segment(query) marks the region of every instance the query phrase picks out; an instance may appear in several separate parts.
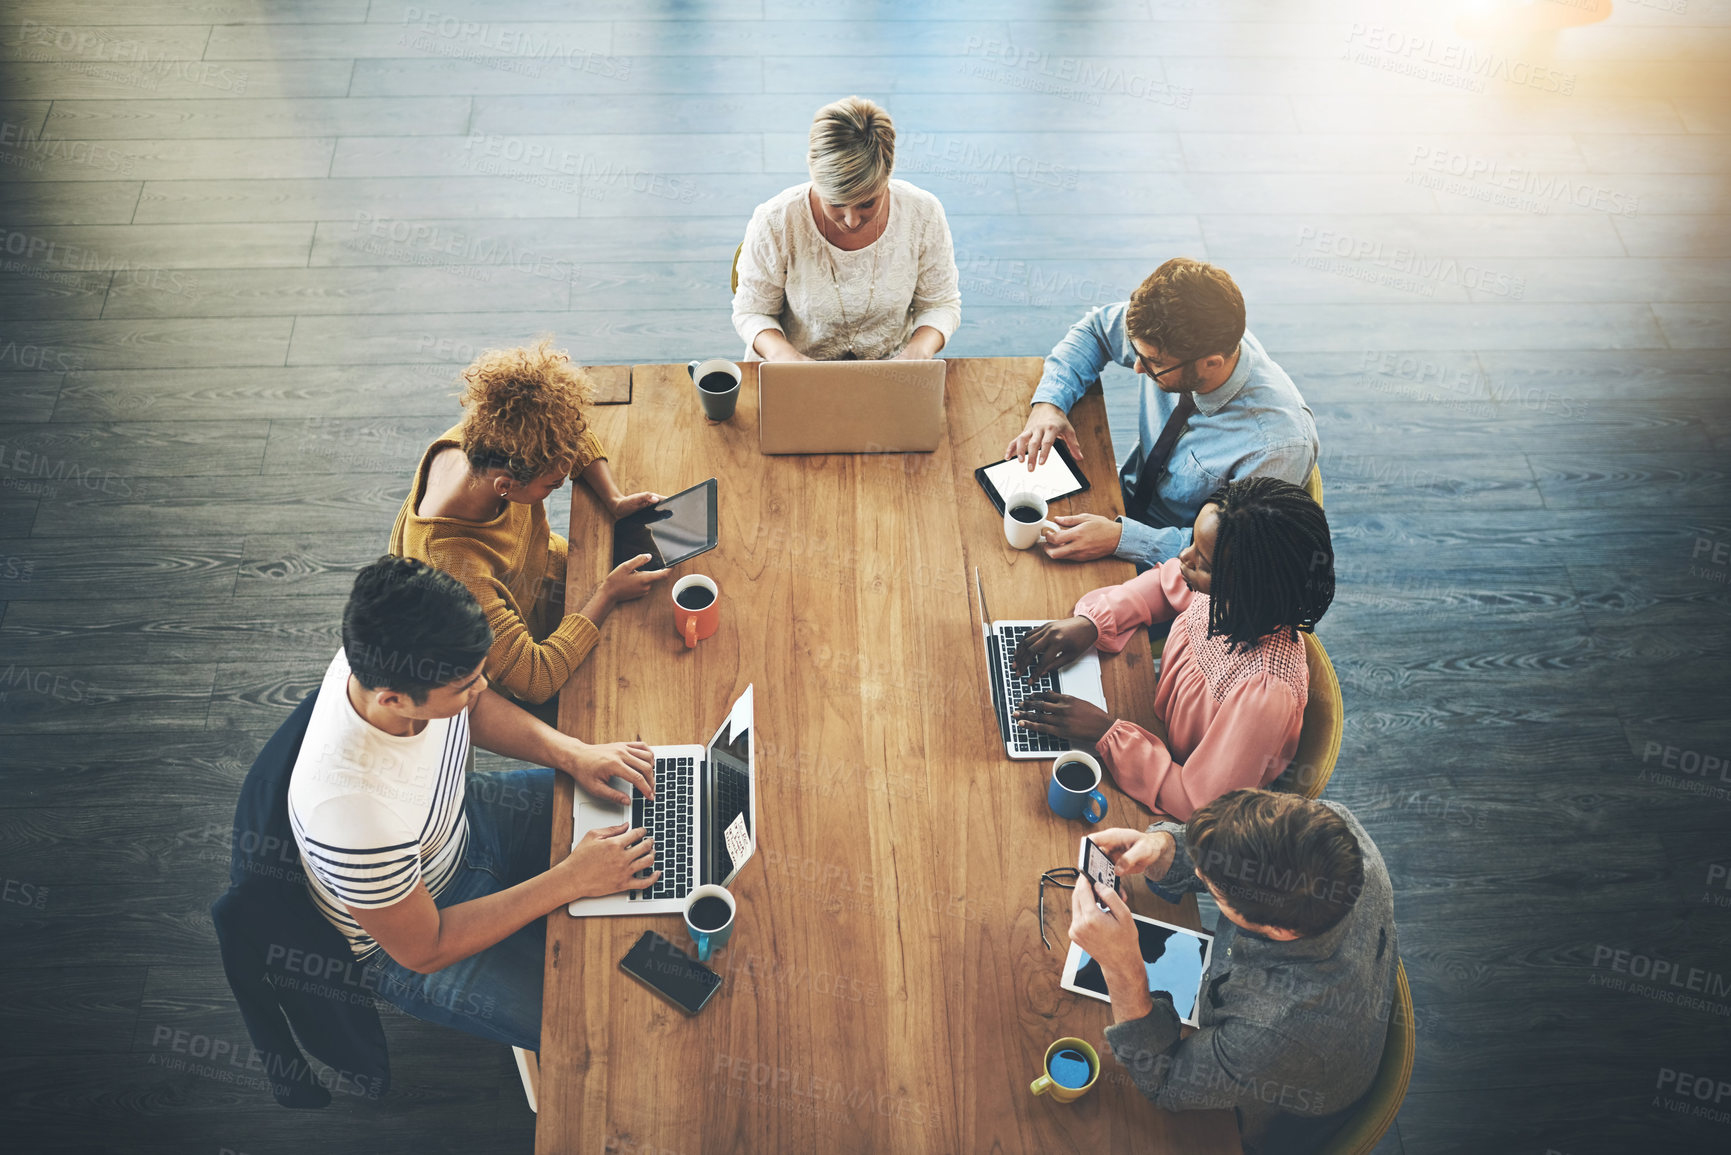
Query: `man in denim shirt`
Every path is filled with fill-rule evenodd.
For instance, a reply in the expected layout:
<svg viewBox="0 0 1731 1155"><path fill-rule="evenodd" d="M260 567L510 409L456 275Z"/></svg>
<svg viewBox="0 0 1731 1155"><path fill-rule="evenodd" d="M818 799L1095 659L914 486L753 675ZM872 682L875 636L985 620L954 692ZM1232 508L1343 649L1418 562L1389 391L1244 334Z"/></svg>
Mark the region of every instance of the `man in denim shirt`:
<svg viewBox="0 0 1731 1155"><path fill-rule="evenodd" d="M1113 555L1149 568L1176 556L1190 541L1193 520L1210 495L1228 480L1267 475L1303 486L1318 457L1318 442L1313 416L1292 381L1245 328L1245 306L1237 286L1223 270L1185 257L1166 261L1125 302L1092 309L1048 355L1024 430L1010 445L1005 456L1042 464L1059 438L1079 461L1082 448L1066 414L1111 360L1143 376L1138 446L1119 471L1127 516L1115 521L1091 514L1055 517L1062 530L1047 533L1047 553L1054 559L1080 561Z"/></svg>
<svg viewBox="0 0 1731 1155"><path fill-rule="evenodd" d="M1391 882L1380 853L1358 820L1342 805L1288 794L1246 789L1229 792L1198 810L1187 824L1157 823L1146 833L1125 829L1102 831L1091 837L1113 860L1120 876L1145 872L1152 889L1170 901L1206 886L1220 907L1221 919L1197 1002L1198 1030L1185 1039L1171 998L1150 993L1136 929L1124 900L1115 891L1096 891L1084 875L1073 893L1070 938L1100 964L1114 1014L1104 1038L1143 1095L1163 1110L1230 1109L1236 1112L1246 1152L1256 1155L1310 1151L1344 1122L1343 1114L1366 1092L1378 1071L1393 1001L1398 955Z"/></svg>

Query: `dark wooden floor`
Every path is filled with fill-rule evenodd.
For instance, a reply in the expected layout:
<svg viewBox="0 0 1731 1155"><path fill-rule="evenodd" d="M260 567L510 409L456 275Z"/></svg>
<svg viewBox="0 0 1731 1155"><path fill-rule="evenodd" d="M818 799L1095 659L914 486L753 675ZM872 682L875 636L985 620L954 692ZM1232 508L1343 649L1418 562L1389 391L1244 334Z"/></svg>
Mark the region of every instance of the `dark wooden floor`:
<svg viewBox="0 0 1731 1155"><path fill-rule="evenodd" d="M1608 21L1559 33L1489 34L1455 20L1465 3L1233 0L966 0L938 5L785 0L449 0L422 27L418 8L376 0L7 0L0 7L0 906L0 1144L25 1152L529 1151L533 1125L505 1050L392 1016L396 1090L386 1103L291 1115L254 1087L199 1073L186 1049L246 1041L218 964L206 907L224 883L234 791L256 748L329 661L350 572L380 551L420 446L454 417L453 372L477 348L549 331L593 363L733 354L726 264L754 204L803 176L804 131L817 105L853 91L883 100L899 123L899 174L940 194L955 234L966 302L954 355L1043 353L1086 306L1120 298L1162 258L1185 253L1221 262L1245 287L1253 329L1299 383L1317 414L1341 592L1321 631L1344 683L1349 729L1330 795L1355 806L1389 860L1419 1021L1417 1070L1386 1152L1725 1151L1731 1144L1731 1102L1694 1099L1695 1079L1731 1080L1731 678L1731 373L1731 10L1723 0L1596 0ZM1594 12L1594 0L1535 1L1525 12L1559 20ZM1127 373L1111 381L1119 440L1134 434Z"/></svg>

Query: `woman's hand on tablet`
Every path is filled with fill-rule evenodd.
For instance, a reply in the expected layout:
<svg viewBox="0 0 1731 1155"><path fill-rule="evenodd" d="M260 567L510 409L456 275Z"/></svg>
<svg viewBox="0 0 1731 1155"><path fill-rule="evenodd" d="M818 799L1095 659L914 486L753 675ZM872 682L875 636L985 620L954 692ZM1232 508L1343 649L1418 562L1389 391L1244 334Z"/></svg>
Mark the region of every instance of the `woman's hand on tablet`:
<svg viewBox="0 0 1731 1155"><path fill-rule="evenodd" d="M664 499L663 495L646 491L625 495L619 495L610 502L610 511L613 518L617 520L656 504Z"/></svg>

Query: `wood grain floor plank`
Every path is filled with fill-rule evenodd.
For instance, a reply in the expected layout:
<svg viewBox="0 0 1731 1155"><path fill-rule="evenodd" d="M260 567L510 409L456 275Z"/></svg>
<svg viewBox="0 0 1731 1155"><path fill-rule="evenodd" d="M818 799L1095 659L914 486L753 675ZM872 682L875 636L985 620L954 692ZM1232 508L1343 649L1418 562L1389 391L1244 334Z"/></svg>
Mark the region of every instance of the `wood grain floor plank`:
<svg viewBox="0 0 1731 1155"><path fill-rule="evenodd" d="M505 220L458 220L426 217L390 218L363 211L345 220L320 220L309 259L309 265L417 265L436 275L473 280L480 275L462 267L470 265L509 267L567 279L584 263L663 260L703 260L716 262L721 274L726 274L745 227L739 218L724 216L661 219L652 230L598 229L594 222L572 218Z"/></svg>
<svg viewBox="0 0 1731 1155"><path fill-rule="evenodd" d="M127 272L133 279L160 270L293 267L304 266L314 229L309 222L239 224L40 226L19 231L24 240L8 242L26 254L20 259L32 268L75 271L103 269ZM197 295L197 277L185 277L178 282Z"/></svg>
<svg viewBox="0 0 1731 1155"><path fill-rule="evenodd" d="M9 659L0 673L0 733L125 732L194 727L203 724L209 710L214 668L182 665L164 667L96 664L83 666L31 665Z"/></svg>
<svg viewBox="0 0 1731 1155"><path fill-rule="evenodd" d="M137 804L139 782L150 782L150 798L161 805L202 806L222 799L237 800L244 776L270 736L270 731L163 729L128 735L124 733L21 733L8 736L7 774L0 775L0 806L6 813L48 807L76 807L87 810L124 809Z"/></svg>
<svg viewBox="0 0 1731 1155"><path fill-rule="evenodd" d="M161 368L217 366L282 365L294 319L282 316L239 320L170 319L134 320L27 320L8 323L16 340L63 351L68 372L114 368Z"/></svg>
<svg viewBox="0 0 1731 1155"><path fill-rule="evenodd" d="M762 93L765 62L758 57L705 56L696 58L642 57L628 59L590 53L567 59L557 59L506 68L490 59L365 58L355 61L352 91L355 96L429 96L456 90L479 96L534 94L609 95L621 94L708 93Z"/></svg>
<svg viewBox="0 0 1731 1155"><path fill-rule="evenodd" d="M310 98L243 101L185 100L120 100L56 101L43 131L64 139L115 139L332 137L353 134L446 135L464 132L471 102L466 95L419 98Z"/></svg>
<svg viewBox="0 0 1731 1155"><path fill-rule="evenodd" d="M225 478L218 488L205 478L130 478L130 493L113 495L66 488L46 499L47 516L39 520L36 531L41 536L111 535L137 532L141 524L165 534L206 533L224 535L244 534L266 528L279 532L320 529L335 533L376 530L384 539L408 489L408 477L372 476L360 484L340 474L297 477L263 476Z"/></svg>
<svg viewBox="0 0 1731 1155"><path fill-rule="evenodd" d="M481 160L508 165L535 148L535 160L518 159L514 170L529 173L553 171L594 176L618 169L670 174L723 173L756 173L764 169L764 149L761 133L690 133L685 134L509 136L343 138L329 172L334 177L458 176L472 174Z"/></svg>
<svg viewBox="0 0 1731 1155"><path fill-rule="evenodd" d="M263 461L269 427L258 421L214 421L175 423L133 421L93 423L55 422L22 428L9 436L6 444L14 459L10 472L58 479L77 478L78 487L125 496L115 482L122 477L187 476L210 474L256 474Z"/></svg>
<svg viewBox="0 0 1731 1155"><path fill-rule="evenodd" d="M277 99L342 97L348 89L352 62L340 59L300 62L288 67L261 62L238 63L150 58L141 63L124 53L91 61L19 62L8 64L10 82L56 100L106 100L142 96L153 99Z"/></svg>
<svg viewBox="0 0 1731 1155"><path fill-rule="evenodd" d="M0 399L3 399L8 424L41 421L49 419L58 400L64 379L63 374L30 369L0 371ZM14 360L22 359L15 349Z"/></svg>
<svg viewBox="0 0 1731 1155"><path fill-rule="evenodd" d="M45 268L29 267L0 272L0 319L26 318L94 318L101 314L110 282L113 278L112 272L57 271Z"/></svg>
<svg viewBox="0 0 1731 1155"><path fill-rule="evenodd" d="M30 533L39 505L38 484L24 479L6 478L0 481L0 531L9 536L24 536Z"/></svg>
<svg viewBox="0 0 1731 1155"><path fill-rule="evenodd" d="M584 51L606 55L609 51L611 24L606 21L517 22L495 25L494 38L464 32L460 24L455 27L430 17L409 19L409 9L400 9L380 23L302 23L291 26L218 25L213 28L203 58L210 60L317 60L330 58L363 59L444 55L440 48L506 63L557 63Z"/></svg>
<svg viewBox="0 0 1731 1155"><path fill-rule="evenodd" d="M411 311L437 312L456 309L466 302L477 305L475 287L458 278L429 277L423 268L375 266L352 268L306 268L203 270L197 276L197 294L190 299L123 278L108 296L105 318L222 317L338 314L349 315ZM568 307L570 282L509 268L493 271L486 282L484 302L490 311L540 311Z"/></svg>
<svg viewBox="0 0 1731 1155"><path fill-rule="evenodd" d="M236 598L347 597L358 570L384 553L389 527L383 535L364 533L332 534L324 532L296 534L260 533L247 535L235 591Z"/></svg>
<svg viewBox="0 0 1731 1155"><path fill-rule="evenodd" d="M141 187L140 181L106 179L94 181L0 182L0 217L11 226L38 226L122 224L131 221Z"/></svg>
<svg viewBox="0 0 1731 1155"><path fill-rule="evenodd" d="M133 420L207 420L216 412L238 419L269 418L301 418L311 411L333 418L370 416L456 414L460 364L432 363L369 366L363 373L365 388L356 388L357 373L348 365L304 367L267 366L212 369L120 369L79 372L59 393L54 418L69 421Z"/></svg>
<svg viewBox="0 0 1731 1155"><path fill-rule="evenodd" d="M329 170L336 139L308 137L262 140L139 139L83 143L54 140L40 141L13 150L10 155L0 149L0 164L17 158L10 171L14 179L52 181L111 180L118 176L139 180L253 178L305 178L322 176Z"/></svg>
<svg viewBox="0 0 1731 1155"><path fill-rule="evenodd" d="M0 591L0 600L15 602L27 600L107 599L122 593L135 597L211 599L230 596L234 591L242 553L240 541L201 534L187 541L158 537L109 539L101 542L36 538L0 538Z"/></svg>
<svg viewBox="0 0 1731 1155"><path fill-rule="evenodd" d="M22 601L9 606L0 634L0 651L16 664L33 668L50 664L119 663L150 665L282 660L333 653L341 646L342 599L299 598L285 606L265 606L255 600L240 604L229 598L165 605L159 600L136 600L118 596L96 605L81 606L77 619L69 621L64 605L51 601Z"/></svg>
<svg viewBox="0 0 1731 1155"><path fill-rule="evenodd" d="M145 967L73 966L48 970L12 971L5 976L13 996L0 1007L0 1054L10 1058L24 1053L35 1056L115 1053L129 1049L146 982ZM34 1028L43 1020L51 1018L63 1025L58 1032L42 1032Z"/></svg>
<svg viewBox="0 0 1731 1155"><path fill-rule="evenodd" d="M202 58L211 32L209 27L197 24L173 25L147 24L81 25L74 28L63 24L22 20L15 36L0 43L0 61L89 61L118 56L124 59L163 60L197 60Z"/></svg>

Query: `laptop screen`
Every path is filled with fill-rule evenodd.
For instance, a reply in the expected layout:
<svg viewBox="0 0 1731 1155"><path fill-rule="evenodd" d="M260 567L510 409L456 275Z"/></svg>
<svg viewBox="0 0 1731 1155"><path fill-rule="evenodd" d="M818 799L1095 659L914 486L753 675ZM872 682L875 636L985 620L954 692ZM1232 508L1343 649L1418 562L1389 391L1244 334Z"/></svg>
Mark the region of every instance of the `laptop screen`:
<svg viewBox="0 0 1731 1155"><path fill-rule="evenodd" d="M704 880L725 885L755 850L755 809L752 803L752 739L750 702L748 696L717 732L707 748L705 792L705 845ZM734 845L730 849L727 833L737 820L744 835L743 841L736 836Z"/></svg>

